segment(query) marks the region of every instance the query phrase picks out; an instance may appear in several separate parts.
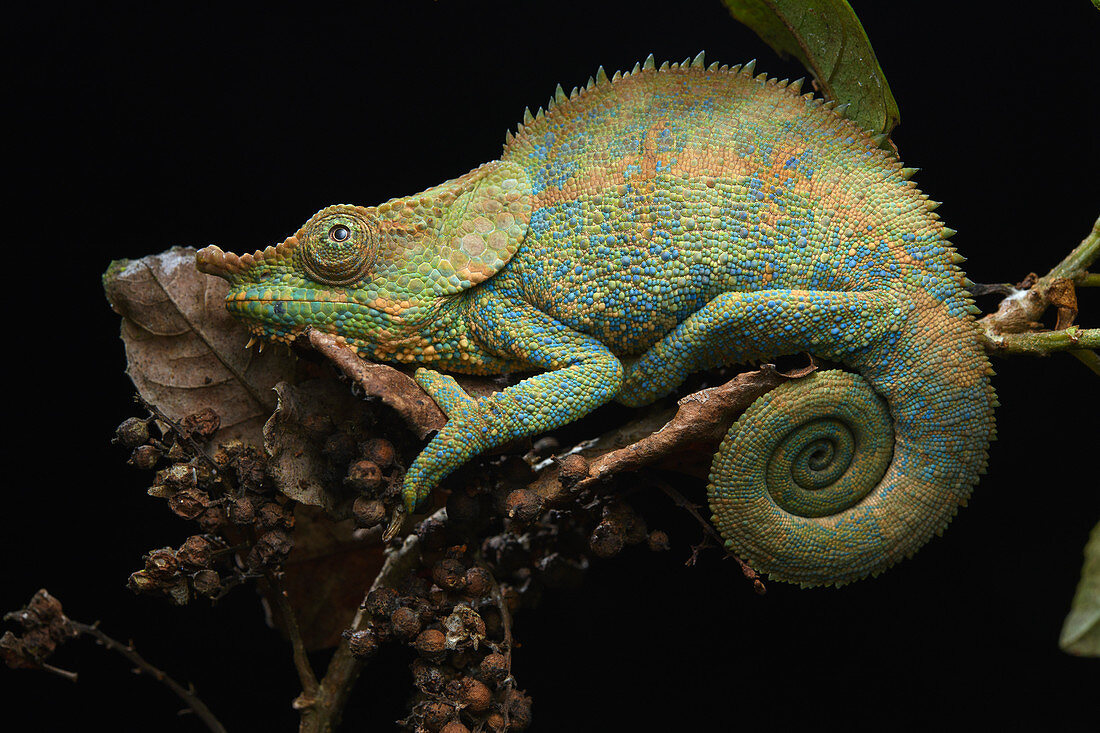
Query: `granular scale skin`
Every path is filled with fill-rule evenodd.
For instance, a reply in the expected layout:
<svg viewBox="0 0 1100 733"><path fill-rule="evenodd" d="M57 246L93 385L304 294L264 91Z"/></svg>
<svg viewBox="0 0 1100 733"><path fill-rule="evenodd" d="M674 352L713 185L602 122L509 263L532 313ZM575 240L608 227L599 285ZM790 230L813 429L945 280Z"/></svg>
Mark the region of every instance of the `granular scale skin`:
<svg viewBox="0 0 1100 733"><path fill-rule="evenodd" d="M774 578L808 585L843 584L886 569L943 530L985 469L996 402L965 279L947 229L891 150L843 116L843 108L745 67L706 66L700 56L658 68L652 59L610 79L601 68L584 89L557 90L544 112L528 113L498 159L422 193L371 207L340 205L321 210L282 244L240 257L211 246L198 253L198 267L232 283L226 306L262 339L289 342L309 326L333 333L369 360L422 365L415 378L448 415L448 423L409 467L403 491L411 510L443 477L479 452L569 423L612 399L637 407L669 393L693 371L805 351L843 364L853 372L825 371L771 391L750 407L731 429L713 461L708 491L715 524L732 550ZM480 400L468 396L446 371L476 374L539 371L513 386Z"/></svg>

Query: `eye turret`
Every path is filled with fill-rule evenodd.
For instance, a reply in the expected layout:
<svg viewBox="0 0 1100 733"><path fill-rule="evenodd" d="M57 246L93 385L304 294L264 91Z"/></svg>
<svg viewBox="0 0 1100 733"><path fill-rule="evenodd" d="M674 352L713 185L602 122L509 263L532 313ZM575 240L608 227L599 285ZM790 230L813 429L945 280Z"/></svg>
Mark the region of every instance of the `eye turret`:
<svg viewBox="0 0 1100 733"><path fill-rule="evenodd" d="M349 285L359 280L370 271L375 262L378 246L378 221L351 207L332 207L321 212L308 222L303 233L302 265L312 279L328 285Z"/></svg>

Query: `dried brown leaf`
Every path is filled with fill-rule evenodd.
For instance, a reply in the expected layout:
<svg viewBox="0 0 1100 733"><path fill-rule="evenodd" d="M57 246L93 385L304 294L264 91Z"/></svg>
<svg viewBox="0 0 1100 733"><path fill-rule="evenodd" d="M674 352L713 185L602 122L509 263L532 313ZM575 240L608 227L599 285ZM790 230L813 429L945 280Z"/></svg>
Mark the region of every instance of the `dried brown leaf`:
<svg viewBox="0 0 1100 733"><path fill-rule="evenodd" d="M259 357L243 345L249 340L246 328L229 316L223 304L228 287L226 281L197 272L194 265L195 249L176 247L155 256L113 262L103 276L104 290L113 309L122 316L121 334L127 355L127 372L141 396L176 420L210 406L221 417L221 427L211 440L221 442L235 437L259 446L262 426L275 407L273 385L294 375L294 359L290 355L270 352Z"/></svg>

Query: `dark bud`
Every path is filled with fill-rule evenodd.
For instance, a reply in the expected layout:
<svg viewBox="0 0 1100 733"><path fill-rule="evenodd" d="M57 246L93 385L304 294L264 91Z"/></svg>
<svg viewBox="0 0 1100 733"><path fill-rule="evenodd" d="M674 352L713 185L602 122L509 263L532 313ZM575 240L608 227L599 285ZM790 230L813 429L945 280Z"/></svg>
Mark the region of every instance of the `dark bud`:
<svg viewBox="0 0 1100 733"><path fill-rule="evenodd" d="M148 423L144 420L136 417L132 417L127 419L117 427L113 441L119 443L128 448L135 448L147 442L150 437Z"/></svg>
<svg viewBox="0 0 1100 733"><path fill-rule="evenodd" d="M466 579L466 569L461 562L453 559L445 558L436 563L432 570L432 578L435 583L446 591L460 591L465 587Z"/></svg>
<svg viewBox="0 0 1100 733"><path fill-rule="evenodd" d="M369 592L364 604L364 608L374 616L380 618L389 618L397 606L399 595L397 591L392 588L386 587L381 587Z"/></svg>
<svg viewBox="0 0 1100 733"><path fill-rule="evenodd" d="M490 573L486 569L479 567L473 567L466 571L465 578L465 594L471 597L476 598L486 595L491 590L493 583L493 579Z"/></svg>
<svg viewBox="0 0 1100 733"><path fill-rule="evenodd" d="M156 581L164 581L172 579L177 573L179 569L179 563L176 558L175 551L170 548L161 548L150 552L145 559L145 572Z"/></svg>
<svg viewBox="0 0 1100 733"><path fill-rule="evenodd" d="M538 494L526 489L518 489L511 492L506 499L506 513L509 518L523 524L527 524L537 519L542 509L542 501Z"/></svg>
<svg viewBox="0 0 1100 733"><path fill-rule="evenodd" d="M461 680L458 698L466 708L475 712L483 712L488 709L492 701L492 694L488 687L480 681L472 677L465 677Z"/></svg>
<svg viewBox="0 0 1100 733"><path fill-rule="evenodd" d="M192 577L192 587L196 594L211 598L215 597L221 589L221 580L219 575L215 570L206 569L195 573Z"/></svg>
<svg viewBox="0 0 1100 733"><path fill-rule="evenodd" d="M444 725L439 731L439 733L470 733L470 729L463 723L457 720L452 720Z"/></svg>
<svg viewBox="0 0 1100 733"><path fill-rule="evenodd" d="M589 539L589 546L594 554L602 558L609 558L615 556L623 549L624 539L621 529L618 524L605 520L599 523L593 531Z"/></svg>
<svg viewBox="0 0 1100 733"><path fill-rule="evenodd" d="M215 554L223 545L205 536L196 535L190 537L184 542L176 553L176 558L186 569L197 570L207 568L212 564Z"/></svg>
<svg viewBox="0 0 1100 733"><path fill-rule="evenodd" d="M216 432L220 426L220 418L214 410L208 407L196 413L188 415L181 421L180 426L184 434L200 443L209 440Z"/></svg>
<svg viewBox="0 0 1100 733"><path fill-rule="evenodd" d="M587 478L589 474L589 462L585 457L579 454L571 454L561 459L558 463L559 469L559 477L563 486L567 488L571 487L583 478Z"/></svg>
<svg viewBox="0 0 1100 733"><path fill-rule="evenodd" d="M509 729L514 730L522 730L527 728L530 724L532 719L531 712L531 698L517 690L511 690L508 694L506 705L509 716Z"/></svg>
<svg viewBox="0 0 1100 733"><path fill-rule="evenodd" d="M281 529L286 530L292 529L294 525L294 515L292 509L277 502L272 501L263 504L256 513L255 522L261 530Z"/></svg>
<svg viewBox="0 0 1100 733"><path fill-rule="evenodd" d="M345 486L355 491L366 492L372 491L380 486L383 479L381 470L378 465L369 460L362 459L352 462L343 481Z"/></svg>
<svg viewBox="0 0 1100 733"><path fill-rule="evenodd" d="M418 711L423 721L424 727L431 731L439 731L453 719L455 715L455 709L452 705L439 701L429 701L420 706Z"/></svg>
<svg viewBox="0 0 1100 733"><path fill-rule="evenodd" d="M234 499L228 502L228 518L233 524L240 525L245 525L250 524L255 520L256 506L256 499L246 495Z"/></svg>
<svg viewBox="0 0 1100 733"><path fill-rule="evenodd" d="M356 449L356 445L354 439L344 432L337 432L326 439L322 448L322 454L334 463L341 464L347 463L352 457Z"/></svg>
<svg viewBox="0 0 1100 733"><path fill-rule="evenodd" d="M393 464L396 458L396 453L393 445L388 440L377 438L366 441L360 445L360 453L361 457L374 463L381 468L385 469Z"/></svg>
<svg viewBox="0 0 1100 733"><path fill-rule="evenodd" d="M320 443L328 436L335 431L335 427L330 417L323 414L312 414L305 417L301 423L302 428L313 441Z"/></svg>
<svg viewBox="0 0 1100 733"><path fill-rule="evenodd" d="M209 495L205 492L196 488L189 488L177 492L168 499L169 508L177 515L187 520L195 519L205 512L211 503Z"/></svg>
<svg viewBox="0 0 1100 733"><path fill-rule="evenodd" d="M357 631L345 630L342 635L346 640L352 655L358 658L368 658L374 655L378 650L379 644L375 635L371 630L361 630Z"/></svg>
<svg viewBox="0 0 1100 733"><path fill-rule="evenodd" d="M415 686L422 691L429 693L438 693L442 688L446 680L440 668L422 659L415 659L411 665Z"/></svg>
<svg viewBox="0 0 1100 733"><path fill-rule="evenodd" d="M647 540L649 549L653 551L666 551L670 549L670 540L666 532L659 530L655 530L649 533Z"/></svg>
<svg viewBox="0 0 1100 733"><path fill-rule="evenodd" d="M506 677L508 673L507 666L507 660L505 656L498 653L494 652L485 656L482 660L479 667L479 671L483 679L491 684L497 684Z"/></svg>
<svg viewBox="0 0 1100 733"><path fill-rule="evenodd" d="M162 455L161 451L157 448L151 445L140 445L133 450L127 464L143 470L151 470L155 468Z"/></svg>
<svg viewBox="0 0 1100 733"><path fill-rule="evenodd" d="M293 545L290 535L280 530L272 530L262 534L250 552L248 559L248 565L252 567L279 565L289 553Z"/></svg>
<svg viewBox="0 0 1100 733"><path fill-rule="evenodd" d="M414 646L421 656L430 661L437 662L441 661L446 653L446 638L443 632L436 629L428 629L421 632L416 638Z"/></svg>
<svg viewBox="0 0 1100 733"><path fill-rule="evenodd" d="M407 641L413 639L420 631L421 624L419 615L415 610L405 607L399 607L391 614L390 618L395 635L399 638Z"/></svg>
<svg viewBox="0 0 1100 733"><path fill-rule="evenodd" d="M504 730L506 726L504 716L500 713L495 711L486 716L486 724L491 732L498 733Z"/></svg>
<svg viewBox="0 0 1100 733"><path fill-rule="evenodd" d="M161 584L146 571L142 570L131 574L127 581L127 586L133 593L148 593L160 590Z"/></svg>
<svg viewBox="0 0 1100 733"><path fill-rule="evenodd" d="M386 518L386 507L382 501L360 496L353 501L352 510L356 527L369 529L382 523Z"/></svg>
<svg viewBox="0 0 1100 733"><path fill-rule="evenodd" d="M206 533L215 533L226 525L227 519L225 508L220 505L211 505L196 519L199 525Z"/></svg>

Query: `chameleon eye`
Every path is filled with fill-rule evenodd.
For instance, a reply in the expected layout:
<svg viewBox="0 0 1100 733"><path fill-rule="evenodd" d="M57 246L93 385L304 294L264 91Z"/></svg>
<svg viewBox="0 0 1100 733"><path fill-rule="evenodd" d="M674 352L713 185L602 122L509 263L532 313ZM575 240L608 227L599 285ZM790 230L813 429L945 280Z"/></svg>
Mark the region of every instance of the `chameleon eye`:
<svg viewBox="0 0 1100 733"><path fill-rule="evenodd" d="M350 207L331 207L315 215L305 226L301 238L305 242L300 252L301 264L311 279L329 285L348 285L360 279L373 267L378 245L377 221Z"/></svg>

